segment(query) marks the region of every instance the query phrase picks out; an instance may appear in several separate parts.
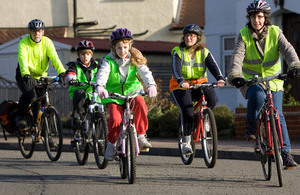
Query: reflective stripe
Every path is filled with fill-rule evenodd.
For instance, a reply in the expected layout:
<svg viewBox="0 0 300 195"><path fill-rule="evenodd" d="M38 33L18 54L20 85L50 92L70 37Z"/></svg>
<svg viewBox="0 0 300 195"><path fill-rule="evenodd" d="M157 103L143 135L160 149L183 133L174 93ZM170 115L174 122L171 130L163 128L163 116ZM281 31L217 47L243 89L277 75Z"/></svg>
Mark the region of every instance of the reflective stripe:
<svg viewBox="0 0 300 195"><path fill-rule="evenodd" d="M279 63L280 59L279 58L268 62L263 63L263 65L261 66L266 67L272 66L278 63Z"/></svg>
<svg viewBox="0 0 300 195"><path fill-rule="evenodd" d="M260 64L263 62L259 59L255 60L248 60L244 59L244 63L249 64Z"/></svg>
<svg viewBox="0 0 300 195"><path fill-rule="evenodd" d="M258 75L260 78L262 75L262 73L247 69L243 67L242 66L242 70L245 74L250 75Z"/></svg>

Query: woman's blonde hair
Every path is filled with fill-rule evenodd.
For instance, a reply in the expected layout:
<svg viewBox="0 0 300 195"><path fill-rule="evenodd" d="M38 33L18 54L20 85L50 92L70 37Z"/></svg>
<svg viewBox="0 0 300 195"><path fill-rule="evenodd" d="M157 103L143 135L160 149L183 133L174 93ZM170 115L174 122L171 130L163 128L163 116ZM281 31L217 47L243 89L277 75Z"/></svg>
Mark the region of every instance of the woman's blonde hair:
<svg viewBox="0 0 300 195"><path fill-rule="evenodd" d="M136 65L138 67L142 65L147 65L147 60L139 50L133 47L132 46L133 42L132 40L124 39L126 40L121 40L113 44L112 49L113 54L118 57L118 55L116 53L115 46L118 42L122 41L124 43L129 43L129 49L130 47L129 51L131 55L130 59L131 65L131 66L135 66Z"/></svg>

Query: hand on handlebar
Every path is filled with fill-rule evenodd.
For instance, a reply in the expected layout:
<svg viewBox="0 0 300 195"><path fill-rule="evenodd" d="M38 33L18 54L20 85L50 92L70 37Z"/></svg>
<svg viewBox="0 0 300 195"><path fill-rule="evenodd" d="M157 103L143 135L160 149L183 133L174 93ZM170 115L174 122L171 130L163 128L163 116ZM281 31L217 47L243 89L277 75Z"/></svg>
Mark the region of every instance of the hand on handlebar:
<svg viewBox="0 0 300 195"><path fill-rule="evenodd" d="M189 89L190 86L188 82L183 82L180 87L185 89Z"/></svg>
<svg viewBox="0 0 300 195"><path fill-rule="evenodd" d="M288 76L293 79L298 77L300 74L300 69L299 69L295 67L291 69L288 71Z"/></svg>
<svg viewBox="0 0 300 195"><path fill-rule="evenodd" d="M157 89L155 85L149 85L146 91L149 97L155 97L157 94Z"/></svg>
<svg viewBox="0 0 300 195"><path fill-rule="evenodd" d="M65 74L64 72L62 73L61 73L58 75L59 81L58 80L59 84L64 85L65 84L64 80Z"/></svg>
<svg viewBox="0 0 300 195"><path fill-rule="evenodd" d="M105 99L109 97L108 92L105 88L106 87L101 86L97 86L97 90L98 94L101 99Z"/></svg>
<svg viewBox="0 0 300 195"><path fill-rule="evenodd" d="M25 74L23 78L24 82L29 86L27 87L34 88L37 84L37 80L29 75L30 74L26 74L26 76Z"/></svg>
<svg viewBox="0 0 300 195"><path fill-rule="evenodd" d="M238 78L234 78L232 81L233 85L237 88L239 88L245 85L246 83L245 79L241 77L236 77Z"/></svg>
<svg viewBox="0 0 300 195"><path fill-rule="evenodd" d="M221 79L216 82L218 88L219 87L224 87L226 84L227 83L223 80Z"/></svg>
<svg viewBox="0 0 300 195"><path fill-rule="evenodd" d="M78 85L78 81L74 79L72 79L69 81L69 85L74 86Z"/></svg>

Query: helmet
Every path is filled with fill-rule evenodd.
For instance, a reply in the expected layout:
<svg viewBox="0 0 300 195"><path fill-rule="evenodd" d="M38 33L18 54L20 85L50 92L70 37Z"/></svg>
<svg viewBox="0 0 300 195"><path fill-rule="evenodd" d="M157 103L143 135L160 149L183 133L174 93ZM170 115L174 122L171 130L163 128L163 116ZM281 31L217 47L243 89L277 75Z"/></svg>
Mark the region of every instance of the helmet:
<svg viewBox="0 0 300 195"><path fill-rule="evenodd" d="M93 43L91 41L83 40L81 41L77 44L76 49L78 51L86 49L88 49L92 50L93 53L95 49L95 48Z"/></svg>
<svg viewBox="0 0 300 195"><path fill-rule="evenodd" d="M35 19L31 20L28 24L28 29L31 30L36 30L45 29L45 27L44 22L38 19Z"/></svg>
<svg viewBox="0 0 300 195"><path fill-rule="evenodd" d="M254 2L250 3L247 8L247 10L246 8L248 14L252 12L257 12L262 11L266 13L270 13L271 9L269 5L269 4L266 3L266 1L258 0L254 0Z"/></svg>
<svg viewBox="0 0 300 195"><path fill-rule="evenodd" d="M112 33L110 37L110 43L113 44L117 41L119 40L128 39L132 40L133 39L133 35L132 35L131 31L130 31L125 28L119 28L114 31Z"/></svg>
<svg viewBox="0 0 300 195"><path fill-rule="evenodd" d="M190 25L185 26L183 30L183 34L190 33L194 33L200 36L202 35L202 29L198 26L194 24L190 24Z"/></svg>

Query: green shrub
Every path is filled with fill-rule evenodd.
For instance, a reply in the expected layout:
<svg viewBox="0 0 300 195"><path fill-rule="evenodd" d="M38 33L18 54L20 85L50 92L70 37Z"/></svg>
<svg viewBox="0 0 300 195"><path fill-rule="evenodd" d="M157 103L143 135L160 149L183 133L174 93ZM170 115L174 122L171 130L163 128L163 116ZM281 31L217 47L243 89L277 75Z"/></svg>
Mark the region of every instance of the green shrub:
<svg viewBox="0 0 300 195"><path fill-rule="evenodd" d="M234 135L234 116L232 111L225 105L217 105L213 110L219 135L221 136L225 136L227 134L230 136Z"/></svg>

